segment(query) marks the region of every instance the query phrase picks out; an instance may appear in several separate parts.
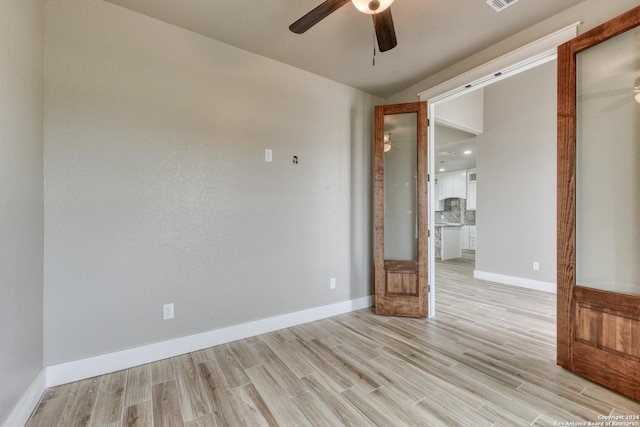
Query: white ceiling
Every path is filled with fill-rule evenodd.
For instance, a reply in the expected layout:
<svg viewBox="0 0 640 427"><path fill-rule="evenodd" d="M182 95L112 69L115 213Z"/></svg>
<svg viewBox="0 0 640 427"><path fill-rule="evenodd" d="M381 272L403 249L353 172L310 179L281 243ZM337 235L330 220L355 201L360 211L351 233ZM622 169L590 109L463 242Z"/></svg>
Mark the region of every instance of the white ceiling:
<svg viewBox="0 0 640 427"><path fill-rule="evenodd" d="M375 66L372 65L374 32L371 16L360 13L352 4L348 3L302 35L291 33L287 26L323 2L321 0L105 0L118 5L248 51L282 62L370 93L386 98L465 58L566 9L584 0L522 0L497 13L483 0L396 0L391 7L399 46L385 53L377 53Z"/></svg>
<svg viewBox="0 0 640 427"><path fill-rule="evenodd" d="M464 131L436 125L435 132L436 137L435 156L435 173L451 172L461 170L472 169L476 167L476 135L471 134Z"/></svg>

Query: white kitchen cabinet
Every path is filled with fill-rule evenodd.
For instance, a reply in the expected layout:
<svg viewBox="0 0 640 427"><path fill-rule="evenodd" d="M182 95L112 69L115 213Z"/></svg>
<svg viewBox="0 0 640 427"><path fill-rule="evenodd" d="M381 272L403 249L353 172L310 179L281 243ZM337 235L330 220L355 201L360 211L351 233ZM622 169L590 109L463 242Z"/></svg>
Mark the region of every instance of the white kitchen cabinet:
<svg viewBox="0 0 640 427"><path fill-rule="evenodd" d="M438 175L436 175L434 179L434 197L433 199L435 203L434 209L432 210L437 211L444 211L445 209L445 204L444 199L440 199L440 180Z"/></svg>
<svg viewBox="0 0 640 427"><path fill-rule="evenodd" d="M466 225L462 227L462 249L464 250L468 250L470 245L469 240L470 235L469 230L470 226Z"/></svg>
<svg viewBox="0 0 640 427"><path fill-rule="evenodd" d="M467 199L467 171L457 171L455 172L451 172L440 174L438 175L440 188L439 191L439 199L442 200L449 198L460 198Z"/></svg>
<svg viewBox="0 0 640 427"><path fill-rule="evenodd" d="M476 225L466 225L462 227L462 250L476 250Z"/></svg>
<svg viewBox="0 0 640 427"><path fill-rule="evenodd" d="M445 260L457 258L462 258L462 227L458 226L448 227L442 227L441 241L441 259Z"/></svg>
<svg viewBox="0 0 640 427"><path fill-rule="evenodd" d="M477 183L475 182L469 182L467 185L467 193L466 210L476 210L477 202L476 204L477 198Z"/></svg>
<svg viewBox="0 0 640 427"><path fill-rule="evenodd" d="M476 226L474 225L475 226L470 226L470 249L472 250L476 250Z"/></svg>
<svg viewBox="0 0 640 427"><path fill-rule="evenodd" d="M477 190L477 174L475 169L467 170L467 191L466 210L476 210Z"/></svg>

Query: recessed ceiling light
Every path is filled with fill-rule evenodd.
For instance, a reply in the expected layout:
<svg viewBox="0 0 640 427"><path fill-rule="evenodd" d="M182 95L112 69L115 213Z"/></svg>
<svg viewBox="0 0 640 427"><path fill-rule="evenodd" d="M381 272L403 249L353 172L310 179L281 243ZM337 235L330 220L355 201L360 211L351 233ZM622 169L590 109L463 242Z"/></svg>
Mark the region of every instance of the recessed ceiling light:
<svg viewBox="0 0 640 427"><path fill-rule="evenodd" d="M437 153L442 156L446 156L454 154L456 154L452 151L444 151Z"/></svg>
<svg viewBox="0 0 640 427"><path fill-rule="evenodd" d="M439 172L443 172L447 170L445 168L441 168L440 167Z"/></svg>
<svg viewBox="0 0 640 427"><path fill-rule="evenodd" d="M470 154L473 152L470 150L465 150L464 153L466 155Z"/></svg>

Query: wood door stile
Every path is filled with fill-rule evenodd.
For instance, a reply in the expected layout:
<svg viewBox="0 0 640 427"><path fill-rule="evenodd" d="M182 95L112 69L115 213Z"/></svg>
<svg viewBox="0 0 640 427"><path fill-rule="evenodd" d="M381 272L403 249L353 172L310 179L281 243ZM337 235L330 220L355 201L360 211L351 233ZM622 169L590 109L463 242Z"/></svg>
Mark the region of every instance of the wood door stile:
<svg viewBox="0 0 640 427"><path fill-rule="evenodd" d="M572 55L568 52L569 48L566 44L558 47L558 111L557 134L558 138L557 207L557 328L557 364L571 370L571 338L573 334L571 318L571 305L574 287L568 285L575 282L575 258L576 244L575 227L576 205L576 148L575 144L576 132L575 118L576 106L575 84L568 84L575 81L575 61L573 67L567 62L572 60Z"/></svg>
<svg viewBox="0 0 640 427"><path fill-rule="evenodd" d="M640 7L636 7L620 16L560 46L558 52L558 148L557 273L557 364L587 378L640 401L640 297L580 286L577 282L576 266L577 246L576 242L577 132L577 68L577 54L640 25Z"/></svg>
<svg viewBox="0 0 640 427"><path fill-rule="evenodd" d="M415 102L415 103L375 106L375 135L374 198L375 220L374 232L375 244L374 248L375 264L375 314L415 317L428 317L428 207L427 146L427 102ZM385 172L384 129L384 115L405 114L415 112L417 120L417 227L418 240L417 260L385 260L384 238L385 234L385 211L384 176Z"/></svg>

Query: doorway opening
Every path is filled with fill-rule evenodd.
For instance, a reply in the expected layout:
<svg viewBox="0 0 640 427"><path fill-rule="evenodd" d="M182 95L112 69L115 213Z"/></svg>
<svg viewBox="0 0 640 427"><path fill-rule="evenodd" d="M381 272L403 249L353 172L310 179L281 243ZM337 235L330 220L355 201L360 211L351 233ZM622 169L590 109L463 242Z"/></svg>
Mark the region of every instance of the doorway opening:
<svg viewBox="0 0 640 427"><path fill-rule="evenodd" d="M434 272L438 274L440 269L454 269L471 279L474 277L477 234L476 220L478 175L476 165L478 134L482 133L483 104L482 99L484 88L452 101L443 103L435 108L434 125L434 168L432 172L434 179L433 195L434 223ZM479 129L474 129L474 122L479 123ZM465 112L464 117L459 117L461 112Z"/></svg>
<svg viewBox="0 0 640 427"><path fill-rule="evenodd" d="M430 228L433 232L430 244L432 267L430 281L432 286L430 314L436 313L437 274L453 271L464 272L469 281L480 280L554 292L556 267L555 220L556 189L555 182L556 160L556 44L522 61L516 61L501 71L438 95L423 94L421 99L428 99L431 124L429 131L431 191ZM575 31L573 26L565 38L570 39Z"/></svg>

